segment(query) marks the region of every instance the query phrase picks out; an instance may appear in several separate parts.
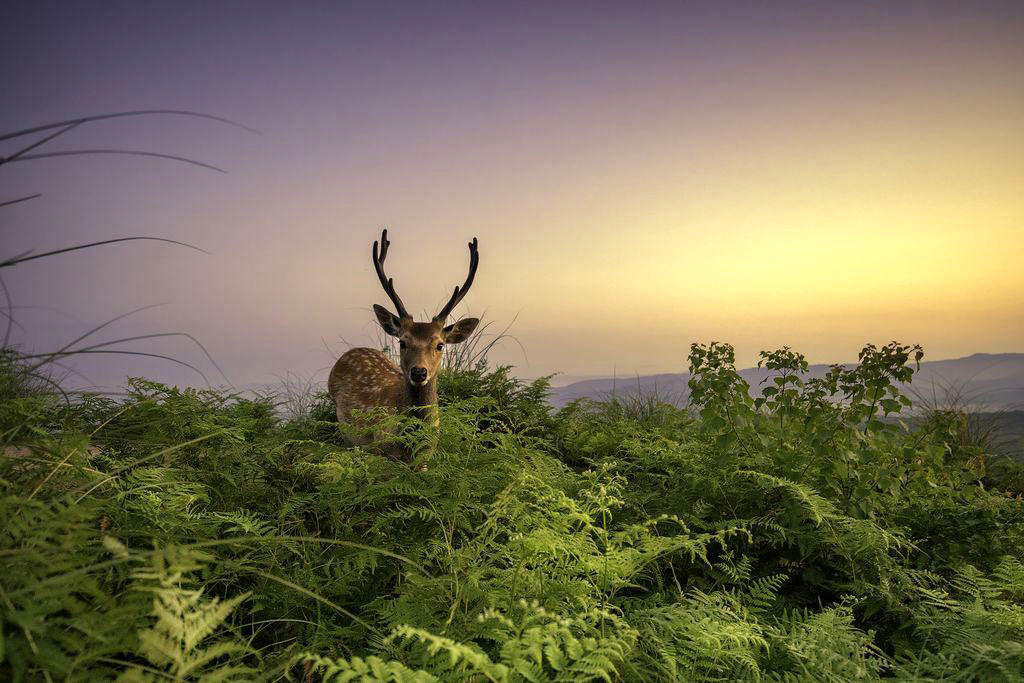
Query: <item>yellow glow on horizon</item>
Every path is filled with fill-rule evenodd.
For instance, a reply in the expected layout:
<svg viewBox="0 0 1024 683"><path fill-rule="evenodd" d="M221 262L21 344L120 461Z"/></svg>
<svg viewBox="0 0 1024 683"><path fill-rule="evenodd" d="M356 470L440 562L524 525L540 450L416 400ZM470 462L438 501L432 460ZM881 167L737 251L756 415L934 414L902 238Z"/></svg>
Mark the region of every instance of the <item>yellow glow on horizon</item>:
<svg viewBox="0 0 1024 683"><path fill-rule="evenodd" d="M286 150L276 162L286 169L261 179L274 201L263 202L258 184L246 179L247 198L210 215L238 237L223 250L263 278L224 280L241 318L257 320L273 308L276 323L290 330L313 328L317 338L371 343L376 333L368 307L386 301L369 264L369 246L382 226L390 227L394 246L388 265L410 310L429 313L465 275L466 239L480 237L482 262L476 285L461 308L512 328L538 374L556 369L579 375L637 368L644 372L679 369L690 341L716 339L736 344L740 364L755 362L757 350L787 343L817 361L847 360L864 343L898 339L924 343L931 358L985 351L1020 350L1024 312L1024 145L1019 120L1024 94L993 76L1002 66L964 64L979 77L946 85L923 65L900 75L889 90L880 74L862 72L860 82L844 83L841 60L824 71L803 71L801 83L773 71L761 82L712 83L695 103L684 89L664 90L657 77L619 93L603 89L523 92L510 102L513 108L480 118L471 111L410 126L407 118L379 121L381 131L367 147L322 135L323 145L291 161ZM518 346L508 344L494 359L524 365ZM264 240L245 240L262 229ZM280 345L293 343L282 331Z"/></svg>
<svg viewBox="0 0 1024 683"><path fill-rule="evenodd" d="M767 155L776 150L749 150L744 164L712 169L699 193L688 187L646 194L634 202L613 190L598 203L564 210L546 225L552 235L569 234L573 239L554 243L550 252L537 255L537 270L571 290L563 301L595 320L636 306L646 311L670 310L677 315L750 314L769 308L782 315L847 310L869 310L881 315L906 308L909 301L923 308L973 308L1014 310L1024 289L1022 218L1024 214L1024 165L1011 147L996 148L984 141L973 147L965 140L951 140L931 130L895 151L851 155L847 146L828 139L799 141L804 157L791 163L776 163ZM647 171L650 176L670 177L680 170L671 166ZM524 282L543 304L541 281ZM872 145L893 136L875 132ZM988 130L988 138L999 139L1001 132Z"/></svg>
<svg viewBox="0 0 1024 683"><path fill-rule="evenodd" d="M1024 58L1019 12L996 6L719 8L662 2L639 12L624 6L586 13L547 5L511 13L507 24L450 22L369 25L300 12L283 24L275 13L252 13L256 28L197 50L150 25L159 49L137 51L137 34L111 40L86 73L75 51L53 51L18 71L29 85L66 73L53 99L19 101L7 114L13 129L83 111L167 105L169 97L259 128L261 137L181 119L126 119L75 129L67 144L161 149L229 168L228 175L195 173L143 158L82 158L17 166L27 195L44 188L46 200L11 207L10 251L54 249L120 234L161 235L204 247L209 256L145 245L86 252L56 278L35 267L19 269L11 298L72 311L94 324L152 302L175 302L160 311L160 329L185 329L250 374L317 370L336 350L377 341L370 305L387 302L369 262L370 243L388 226L394 243L387 267L410 310L430 316L465 275L468 239L480 239L481 264L475 285L457 312L479 314L516 335L529 360L510 342L491 357L533 375L559 370L576 375L680 370L690 341L715 339L735 344L739 364L755 363L758 350L787 344L820 362L850 360L864 342L919 341L930 359L1024 349ZM66 330L56 328L37 342L59 348ZM94 22L80 35L101 34L106 24Z"/></svg>

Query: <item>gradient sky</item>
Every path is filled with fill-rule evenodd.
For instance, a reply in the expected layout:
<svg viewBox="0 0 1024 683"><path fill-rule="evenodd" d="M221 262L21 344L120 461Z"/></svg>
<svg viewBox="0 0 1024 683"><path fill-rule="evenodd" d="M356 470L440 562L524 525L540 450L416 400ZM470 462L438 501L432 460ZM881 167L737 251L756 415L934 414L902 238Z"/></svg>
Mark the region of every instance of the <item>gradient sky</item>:
<svg viewBox="0 0 1024 683"><path fill-rule="evenodd" d="M739 364L754 364L758 350L789 344L816 362L850 361L864 342L920 342L931 359L1024 348L1024 2L998 3L559 3L4 2L0 131L122 109L183 108L229 117L261 130L260 136L207 121L170 117L124 119L81 126L47 148L129 147L189 156L230 170L221 174L168 161L122 157L72 157L14 163L3 167L0 201L38 191L42 198L0 210L4 255L132 234L163 236L198 244L210 255L166 245L134 243L34 261L2 273L17 307L15 340L27 348L52 349L102 321L147 304L164 303L112 326L97 338L177 330L198 336L238 386L272 382L288 373L317 378L349 344L375 342L371 303L388 303L370 266L370 243L386 225L393 243L388 269L409 309L431 315L466 274L468 238L480 238L481 270L461 309L511 327L524 350L505 342L492 359L515 364L520 374L621 375L684 370L690 341L726 340L736 344ZM133 373L181 383L198 381L188 370L141 358L93 357L78 362L93 382L108 386ZM131 345L203 364L202 355L182 339Z"/></svg>

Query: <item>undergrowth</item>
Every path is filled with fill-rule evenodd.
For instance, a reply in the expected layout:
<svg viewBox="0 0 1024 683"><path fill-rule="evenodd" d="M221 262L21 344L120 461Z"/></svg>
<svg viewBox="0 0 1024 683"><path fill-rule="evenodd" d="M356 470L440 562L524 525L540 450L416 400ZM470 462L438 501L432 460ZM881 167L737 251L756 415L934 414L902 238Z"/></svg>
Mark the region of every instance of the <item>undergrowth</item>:
<svg viewBox="0 0 1024 683"><path fill-rule="evenodd" d="M0 369L0 433L5 451L0 463L0 677L4 680L605 681L868 680L1015 681L1024 677L1024 514L1018 471L1001 462L997 473L954 420L937 417L911 429L896 418L911 405L899 388L911 377L919 348L894 344L863 349L858 364L808 379L804 358L788 349L762 354L773 379L755 393L736 372L728 344L693 345L690 356L692 405L685 410L655 401L580 401L552 414L545 405L546 382L520 383L505 368L463 367L443 375L440 435L426 472L341 443L331 407L321 396L283 418L272 401L131 381L126 398L64 397L53 387L28 381L10 355Z"/></svg>

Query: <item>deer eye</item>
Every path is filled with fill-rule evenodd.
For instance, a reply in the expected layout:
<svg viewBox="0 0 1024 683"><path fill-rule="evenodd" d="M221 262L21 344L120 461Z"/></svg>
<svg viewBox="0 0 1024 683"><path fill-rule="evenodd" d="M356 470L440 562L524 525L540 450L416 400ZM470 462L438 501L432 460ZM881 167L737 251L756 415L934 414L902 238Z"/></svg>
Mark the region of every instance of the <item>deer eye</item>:
<svg viewBox="0 0 1024 683"><path fill-rule="evenodd" d="M443 343L438 343L436 349L439 351L443 350Z"/></svg>

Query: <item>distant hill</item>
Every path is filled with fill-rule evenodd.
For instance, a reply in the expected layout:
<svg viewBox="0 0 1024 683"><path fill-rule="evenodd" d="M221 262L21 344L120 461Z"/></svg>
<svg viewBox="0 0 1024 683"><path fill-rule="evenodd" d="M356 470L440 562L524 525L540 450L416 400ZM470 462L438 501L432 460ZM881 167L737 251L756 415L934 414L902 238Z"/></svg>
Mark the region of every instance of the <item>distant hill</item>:
<svg viewBox="0 0 1024 683"><path fill-rule="evenodd" d="M1024 408L1024 353L987 354L980 353L962 358L923 362L907 391L918 403L943 405L955 397L973 411L1004 411ZM550 402L557 408L579 398L605 398L613 394L624 396L656 393L667 401L684 404L689 398L688 385L689 373L668 373L663 374L628 377L588 379L553 388ZM741 376L751 385L756 394L758 385L770 374L764 369L750 368L740 371ZM821 376L830 368L825 363L809 367L808 376Z"/></svg>
<svg viewBox="0 0 1024 683"><path fill-rule="evenodd" d="M982 425L992 425L995 429L997 435L996 442L998 444L997 451L1006 454L1011 455L1020 460L1024 460L1024 411L1007 411L996 413L980 413L976 416Z"/></svg>

